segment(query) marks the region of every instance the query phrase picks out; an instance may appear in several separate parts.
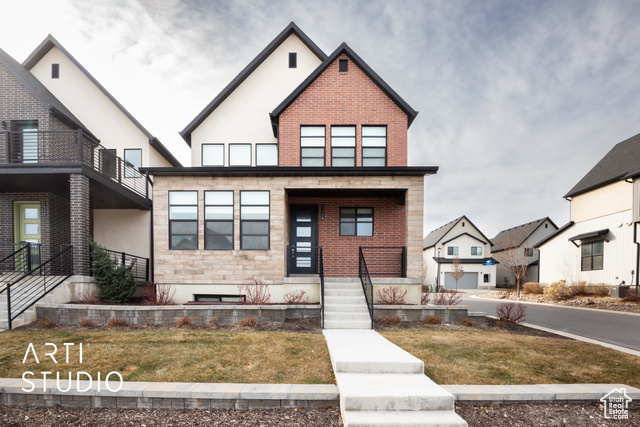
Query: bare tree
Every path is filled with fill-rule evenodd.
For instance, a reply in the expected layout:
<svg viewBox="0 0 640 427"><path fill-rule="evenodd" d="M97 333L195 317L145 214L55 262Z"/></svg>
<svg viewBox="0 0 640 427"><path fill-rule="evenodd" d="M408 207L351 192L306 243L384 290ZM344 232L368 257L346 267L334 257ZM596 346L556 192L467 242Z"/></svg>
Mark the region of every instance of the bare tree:
<svg viewBox="0 0 640 427"><path fill-rule="evenodd" d="M457 284L459 280L463 277L465 273L461 264L460 260L458 256L454 257L456 258L453 258L451 270L452 270L451 275L452 277L455 281L455 290L457 293Z"/></svg>
<svg viewBox="0 0 640 427"><path fill-rule="evenodd" d="M514 274L515 278L518 298L520 295L520 289L523 281L527 273L529 261L527 258L530 258L526 254L526 250L530 248L528 239L521 243L517 238L512 242L505 242L504 247L508 248L498 252L494 252L493 255L498 261Z"/></svg>

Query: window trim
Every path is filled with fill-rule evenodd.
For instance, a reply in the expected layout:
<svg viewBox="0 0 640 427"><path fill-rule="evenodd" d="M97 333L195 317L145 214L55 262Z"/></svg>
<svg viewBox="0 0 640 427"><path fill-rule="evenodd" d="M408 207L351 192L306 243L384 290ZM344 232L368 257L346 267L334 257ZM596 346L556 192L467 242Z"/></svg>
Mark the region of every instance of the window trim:
<svg viewBox="0 0 640 427"><path fill-rule="evenodd" d="M199 232L198 228L199 220L199 213L198 204L199 192L196 190L168 190L168 219L169 223L168 232L169 233L168 238L169 250L199 250ZM190 204L188 205L179 204L171 205L171 193L180 193L182 192L196 192L196 219L182 220L171 219L171 207L176 206L195 206ZM196 231L194 235L196 238L196 244L195 248L185 249L172 248L172 222L195 222L196 226ZM182 235L189 236L192 234L179 234Z"/></svg>
<svg viewBox="0 0 640 427"><path fill-rule="evenodd" d="M339 224L338 222L339 230L339 235L347 237L375 237L375 219L374 212L375 210L373 206L340 206L339 209ZM358 217L358 209L371 209L371 235L362 235L358 234ZM355 229L354 234L343 234L342 230L343 216L343 209L355 209ZM366 223L370 223L367 220Z"/></svg>
<svg viewBox="0 0 640 427"><path fill-rule="evenodd" d="M388 125L361 125L361 167L386 167L388 164ZM385 142L384 149L384 166L365 166L365 159L379 159L383 157L377 157L365 156L365 148L384 148L382 147L365 147L364 143L365 139L364 132L364 128L368 127L383 127L385 130L385 134L384 138ZM377 138L375 137L366 137L369 138Z"/></svg>
<svg viewBox="0 0 640 427"><path fill-rule="evenodd" d="M139 178L142 176L138 169L142 167L143 161L143 150L140 148L135 148L131 149L124 149L124 167L125 171L124 178ZM132 152L136 151L140 152L140 166L136 167L132 162L127 161L127 152ZM133 169L133 174L129 175L129 169ZM131 164L131 167L127 166Z"/></svg>
<svg viewBox="0 0 640 427"><path fill-rule="evenodd" d="M255 165L258 166L279 166L279 148L278 143L256 143L255 146ZM275 165L263 165L258 163L258 147L260 147L261 146L275 146L276 150L276 161Z"/></svg>
<svg viewBox="0 0 640 427"><path fill-rule="evenodd" d="M580 263L581 271L600 271L604 270L604 247L605 239L595 239L586 242L582 242L580 250ZM596 256L602 256L602 268L593 268L593 258ZM593 244L602 242L602 253L597 255L593 255ZM586 256L582 255L582 248L586 245L591 245L591 255ZM590 258L591 262L591 269L584 269L583 264L583 260L586 258Z"/></svg>
<svg viewBox="0 0 640 427"><path fill-rule="evenodd" d="M300 125L300 161L299 163L301 167L326 167L326 125L319 124L317 125ZM302 147L302 129L307 127L314 127L318 128L322 127L324 132L323 139L324 143L322 147L323 152L322 157L322 166L303 166L303 159L320 159L320 156L311 157L307 156L307 157L303 156L303 148L314 148L318 149L321 147ZM315 138L319 139L320 137L311 136L311 137L308 136L304 138Z"/></svg>
<svg viewBox="0 0 640 427"><path fill-rule="evenodd" d="M206 190L204 193L204 218L204 250L219 251L231 251L235 249L235 192L232 190ZM207 237L208 233L207 224L210 223L228 223L231 222L231 247L222 249L211 248L207 248ZM232 206L232 217L229 221L228 219L223 220L215 219L217 220L207 219L206 216L206 208L210 206ZM214 204L206 204L207 197L207 193L218 193L220 192L231 193L232 197L232 205Z"/></svg>
<svg viewBox="0 0 640 427"><path fill-rule="evenodd" d="M229 167L243 167L252 166L253 151L252 146L254 144L248 143L229 143L228 146L228 163ZM235 147L240 146L248 146L250 151L249 154L249 164L232 164L231 161L231 147L233 146Z"/></svg>
<svg viewBox="0 0 640 427"><path fill-rule="evenodd" d="M202 143L201 146L201 166L222 167L226 166L225 165L225 144L223 143ZM205 164L204 161L204 150L205 146L222 146L222 164Z"/></svg>
<svg viewBox="0 0 640 427"><path fill-rule="evenodd" d="M358 138L357 125L331 125L330 135L331 141L331 166L339 168L346 167L357 167L357 150L358 146L357 141ZM334 156L333 133L334 128L354 128L353 143L353 157ZM350 159L353 158L353 166L334 166L334 159ZM334 147L340 149L350 148L352 147L339 146ZM337 139L345 138L350 138L352 137L336 136Z"/></svg>
<svg viewBox="0 0 640 427"><path fill-rule="evenodd" d="M253 251L270 251L270 223L271 207L270 209L271 200L270 196L271 190L240 190L239 199L240 232L239 236L240 246L240 250ZM266 205L244 205L247 206L268 206L268 219L264 220L242 220L242 192L264 192L268 194L268 199L269 203ZM245 236L243 232L244 222L267 222L267 249L247 249L243 248L243 236ZM265 236L265 234L246 234L246 236L261 236Z"/></svg>

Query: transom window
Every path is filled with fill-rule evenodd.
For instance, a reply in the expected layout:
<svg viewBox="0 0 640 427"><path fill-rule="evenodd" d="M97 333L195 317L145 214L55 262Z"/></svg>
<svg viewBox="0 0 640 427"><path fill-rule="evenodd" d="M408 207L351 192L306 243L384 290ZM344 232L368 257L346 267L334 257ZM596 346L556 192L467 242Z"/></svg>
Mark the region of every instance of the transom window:
<svg viewBox="0 0 640 427"><path fill-rule="evenodd" d="M387 144L386 126L362 126L362 166L377 167L382 167L386 166Z"/></svg>
<svg viewBox="0 0 640 427"><path fill-rule="evenodd" d="M471 255L482 255L482 246L472 246L471 249Z"/></svg>
<svg viewBox="0 0 640 427"><path fill-rule="evenodd" d="M373 208L349 207L351 208L340 208L340 235L345 236L373 236Z"/></svg>
<svg viewBox="0 0 640 427"><path fill-rule="evenodd" d="M240 250L269 250L269 235L270 227L269 220L270 216L269 191L240 191Z"/></svg>
<svg viewBox="0 0 640 427"><path fill-rule="evenodd" d="M356 159L355 153L356 151L356 126L331 126L331 133L332 166L345 167L354 167Z"/></svg>
<svg viewBox="0 0 640 427"><path fill-rule="evenodd" d="M456 246L448 246L447 249L447 254L451 256L459 255L458 254L458 247Z"/></svg>
<svg viewBox="0 0 640 427"><path fill-rule="evenodd" d="M205 191L205 249L212 250L234 250L234 223L233 219L234 199L233 191Z"/></svg>
<svg viewBox="0 0 640 427"><path fill-rule="evenodd" d="M224 166L224 144L202 144L202 166Z"/></svg>
<svg viewBox="0 0 640 427"><path fill-rule="evenodd" d="M125 177L134 177L136 178L141 176L138 170L142 165L142 149L124 149L125 171Z"/></svg>
<svg viewBox="0 0 640 427"><path fill-rule="evenodd" d="M197 222L198 218L197 195L197 191L169 191L169 248L175 250L196 250L198 247Z"/></svg>
<svg viewBox="0 0 640 427"><path fill-rule="evenodd" d="M256 144L256 166L278 166L278 148L277 144Z"/></svg>
<svg viewBox="0 0 640 427"><path fill-rule="evenodd" d="M596 241L582 243L581 248L581 271L602 270L603 268L603 262L604 240L598 240Z"/></svg>
<svg viewBox="0 0 640 427"><path fill-rule="evenodd" d="M304 167L321 167L325 165L325 126L301 126L300 130L301 134L301 160L300 164Z"/></svg>
<svg viewBox="0 0 640 427"><path fill-rule="evenodd" d="M234 143L229 145L229 166L251 166L251 156L252 158L251 144L244 144Z"/></svg>

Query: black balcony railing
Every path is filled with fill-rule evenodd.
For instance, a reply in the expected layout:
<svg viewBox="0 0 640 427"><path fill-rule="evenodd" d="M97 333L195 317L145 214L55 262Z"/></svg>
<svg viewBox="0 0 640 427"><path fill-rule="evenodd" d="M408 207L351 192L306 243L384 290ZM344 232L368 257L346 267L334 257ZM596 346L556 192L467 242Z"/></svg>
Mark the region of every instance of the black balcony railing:
<svg viewBox="0 0 640 427"><path fill-rule="evenodd" d="M123 265L127 267L138 281L149 281L149 259L130 254L123 252L118 252L106 249L111 258L115 260L118 265Z"/></svg>
<svg viewBox="0 0 640 427"><path fill-rule="evenodd" d="M84 165L99 173L104 177L128 189L141 196L148 198L148 176L142 174L131 164L126 162L115 154L115 150L106 148L80 130L76 131L40 131L8 131L0 132L0 166L61 165Z"/></svg>

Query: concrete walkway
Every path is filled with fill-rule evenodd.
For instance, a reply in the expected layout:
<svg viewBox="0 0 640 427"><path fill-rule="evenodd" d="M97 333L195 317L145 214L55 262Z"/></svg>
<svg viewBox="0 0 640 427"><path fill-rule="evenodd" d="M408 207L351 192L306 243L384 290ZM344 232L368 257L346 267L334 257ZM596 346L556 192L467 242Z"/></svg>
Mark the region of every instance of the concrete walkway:
<svg viewBox="0 0 640 427"><path fill-rule="evenodd" d="M373 330L323 330L327 342L340 396L340 404L342 419L345 427L370 426L467 426L467 423L454 412L454 395L436 384L424 375L424 366L423 362L390 342Z"/></svg>

